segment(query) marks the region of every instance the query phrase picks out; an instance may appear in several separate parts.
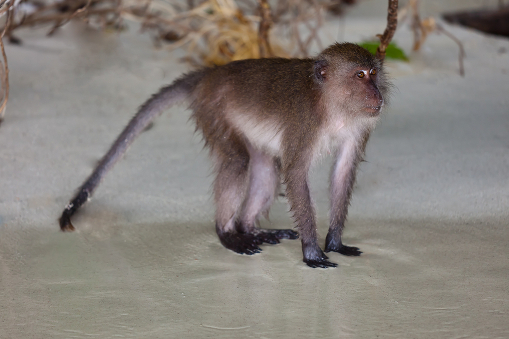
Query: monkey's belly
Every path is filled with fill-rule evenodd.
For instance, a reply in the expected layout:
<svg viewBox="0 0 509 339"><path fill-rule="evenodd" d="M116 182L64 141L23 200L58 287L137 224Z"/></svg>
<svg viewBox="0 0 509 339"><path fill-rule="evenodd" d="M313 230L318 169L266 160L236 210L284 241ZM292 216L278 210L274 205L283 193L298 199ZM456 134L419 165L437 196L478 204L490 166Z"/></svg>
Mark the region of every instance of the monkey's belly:
<svg viewBox="0 0 509 339"><path fill-rule="evenodd" d="M248 140L250 144L257 148L274 156L279 156L281 153L281 149L282 131L276 121L264 120L259 121L251 115L244 114L240 114L229 114L229 120L236 130Z"/></svg>

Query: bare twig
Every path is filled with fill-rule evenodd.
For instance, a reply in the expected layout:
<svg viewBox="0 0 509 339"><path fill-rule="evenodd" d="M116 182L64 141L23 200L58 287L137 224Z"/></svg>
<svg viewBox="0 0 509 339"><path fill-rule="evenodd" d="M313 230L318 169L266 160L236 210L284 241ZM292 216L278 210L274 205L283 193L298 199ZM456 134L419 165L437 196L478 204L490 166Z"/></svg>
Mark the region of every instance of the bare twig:
<svg viewBox="0 0 509 339"><path fill-rule="evenodd" d="M3 30L0 36L0 48L2 53L3 63L3 76L1 80L1 84L3 89L3 94L2 101L0 107L0 122L2 121L5 114L5 111L9 95L9 71L7 59L4 46L3 39L8 29L10 24L12 21L13 11L9 9L13 8L13 2L11 1L8 6L6 12L7 17L5 25Z"/></svg>
<svg viewBox="0 0 509 339"><path fill-rule="evenodd" d="M406 6L400 10L401 21L405 20L409 11L410 13L411 21L410 25L414 35L413 51L418 51L424 43L428 35L433 32L442 33L454 41L459 46L459 53L458 57L459 61L459 72L462 77L465 73L464 66L464 59L466 55L462 42L451 33L445 30L441 25L437 24L434 18L432 16L421 20L419 13L419 0L410 0Z"/></svg>
<svg viewBox="0 0 509 339"><path fill-rule="evenodd" d="M303 56L307 56L307 51L304 43L302 40L302 38L298 29L298 25L292 25L292 31L294 38L296 41L301 55Z"/></svg>
<svg viewBox="0 0 509 339"><path fill-rule="evenodd" d="M51 36L57 29L65 24L70 21L78 15L84 12L90 7L92 0L87 0L87 2L84 7L79 8L74 11L71 15L67 17L63 20L57 22L48 33L48 36Z"/></svg>
<svg viewBox="0 0 509 339"><path fill-rule="evenodd" d="M14 4L13 1L7 0L1 0L0 3L0 16L4 14L12 8ZM8 4L5 8L4 5L7 3Z"/></svg>
<svg viewBox="0 0 509 339"><path fill-rule="evenodd" d="M268 4L267 0L259 0L259 4L260 12L261 19L259 25L258 37L259 49L260 57L264 58L265 57L269 57L274 56L270 43L269 38L269 31L273 23L272 21L270 5Z"/></svg>
<svg viewBox="0 0 509 339"><path fill-rule="evenodd" d="M273 0L271 9L268 0L48 0L42 3L38 2L35 11L11 22L6 32L6 36L12 36L12 32L21 27L41 25L50 25L49 35L71 20L78 19L99 24L100 27L121 28L121 20L137 21L143 30L150 31L156 43L171 42L170 48L187 46L187 52L204 65L227 62L243 58L252 58L289 55L271 39L270 32L277 27L281 33L287 32L292 43L287 49L296 49L299 55L306 57L311 44L315 43L322 48L319 31L323 24L324 9L329 8L332 0ZM22 0L26 3L34 3L38 0ZM11 3L6 0L0 0L0 4ZM340 0L348 4L353 0ZM6 9L0 6L0 14Z"/></svg>
<svg viewBox="0 0 509 339"><path fill-rule="evenodd" d="M384 35L378 35L381 43L377 49L376 55L379 59L384 60L386 52L386 49L393 37L397 26L397 22L398 0L389 0L387 22L387 26L383 34Z"/></svg>
<svg viewBox="0 0 509 339"><path fill-rule="evenodd" d="M310 20L305 20L303 21L305 25L308 29L310 33L305 43L305 49L308 50L312 42L316 41L319 48L321 50L323 49L323 45L319 36L318 33L320 29L323 24L323 17L321 12L322 8L317 2L316 0L309 1L312 6L315 13L315 23L313 27Z"/></svg>
<svg viewBox="0 0 509 339"><path fill-rule="evenodd" d="M106 16L112 14L117 14L120 3L121 2L109 0L84 0L77 2L74 0L65 0L53 3L42 6L32 13L25 16L20 20L16 22L12 22L9 28L8 33L20 27L29 27L37 25L53 23L53 27L47 35L51 35L57 29L74 18L83 17ZM96 5L103 5L107 3L111 3L111 7L97 8L93 7Z"/></svg>
<svg viewBox="0 0 509 339"><path fill-rule="evenodd" d="M318 33L323 24L324 10L330 5L330 1L326 0L278 0L274 15L274 21L277 27L281 29L283 28L288 29L289 34L289 38L293 46L292 48L297 50L295 56L307 57L309 49L312 43L316 42L317 45L321 50L323 46L320 37ZM302 30L302 26L307 29Z"/></svg>
<svg viewBox="0 0 509 339"><path fill-rule="evenodd" d="M419 10L419 0L410 0L409 4L411 11L411 23L410 25L413 32L414 38L413 50L415 51L419 50L424 43L428 35L436 29L436 24L435 19L431 17L421 20Z"/></svg>
<svg viewBox="0 0 509 339"><path fill-rule="evenodd" d="M459 53L458 57L459 61L459 72L462 77L465 75L464 65L463 61L466 55L462 42L452 34L445 30L441 25L437 24L436 23L436 27L437 31L442 33L447 36L451 39L458 45L459 49Z"/></svg>

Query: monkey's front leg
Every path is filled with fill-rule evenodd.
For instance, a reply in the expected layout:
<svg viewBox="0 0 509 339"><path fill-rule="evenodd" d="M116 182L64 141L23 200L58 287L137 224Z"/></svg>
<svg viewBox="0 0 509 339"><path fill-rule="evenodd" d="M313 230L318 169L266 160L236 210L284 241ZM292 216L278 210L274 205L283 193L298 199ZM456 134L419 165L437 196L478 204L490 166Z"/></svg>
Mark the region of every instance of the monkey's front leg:
<svg viewBox="0 0 509 339"><path fill-rule="evenodd" d="M359 256L362 252L356 247L347 246L342 243L342 234L347 215L349 203L354 185L357 167L363 153L364 145L359 146L355 141L348 141L341 147L339 156L332 171L330 189L331 211L331 221L329 230L326 239L325 252L333 251L348 256Z"/></svg>
<svg viewBox="0 0 509 339"><path fill-rule="evenodd" d="M319 267L321 268L336 267L337 264L330 262L317 243L317 236L314 210L312 206L307 179L307 171L299 173L288 173L286 176L286 191L288 200L301 237L303 256L303 261L309 266L315 268Z"/></svg>

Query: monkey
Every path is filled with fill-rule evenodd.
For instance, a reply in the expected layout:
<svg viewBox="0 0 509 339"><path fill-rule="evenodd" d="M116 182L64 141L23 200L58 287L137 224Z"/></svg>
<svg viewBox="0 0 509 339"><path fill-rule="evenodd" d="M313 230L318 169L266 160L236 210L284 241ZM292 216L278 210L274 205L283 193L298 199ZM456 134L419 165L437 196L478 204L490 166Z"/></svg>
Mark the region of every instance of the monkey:
<svg viewBox="0 0 509 339"><path fill-rule="evenodd" d="M250 255L261 252L261 243L276 244L282 239L301 239L303 260L309 266L315 268L331 268L336 266L324 252L336 252L348 256L358 256L362 253L359 248L343 244L342 236L358 165L363 159L367 142L387 102L391 84L384 70L383 62L358 45L350 43L334 43L313 58L268 58L234 61L224 65L199 69L180 76L171 84L162 88L142 105L64 210L59 220L61 231L74 231L71 218L90 197L107 172L121 158L135 138L161 113L175 104L187 101L197 129L203 136L205 146L209 151L216 176L213 185L213 196L216 208L215 221L216 232L222 245L236 253ZM315 211L310 195L308 180L310 167L326 154L333 154L335 160L330 177L330 224L323 252L318 243ZM297 232L292 229L265 229L259 227L259 218L268 216L269 210L280 190L283 184L285 192Z"/></svg>

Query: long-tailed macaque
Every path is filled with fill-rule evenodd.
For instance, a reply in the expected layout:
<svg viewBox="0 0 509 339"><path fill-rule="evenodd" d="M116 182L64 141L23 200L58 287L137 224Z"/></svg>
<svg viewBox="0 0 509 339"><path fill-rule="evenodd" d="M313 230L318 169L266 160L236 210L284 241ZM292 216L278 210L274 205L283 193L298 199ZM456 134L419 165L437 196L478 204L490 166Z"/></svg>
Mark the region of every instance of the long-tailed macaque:
<svg viewBox="0 0 509 339"><path fill-rule="evenodd" d="M277 244L280 239L301 239L304 262L311 267L336 267L318 246L315 214L308 186L308 173L311 165L324 154L333 153L336 158L330 181L330 225L325 244L325 252L333 251L350 256L357 256L362 253L358 248L344 245L341 239L358 164L362 159L367 141L380 115L390 87L381 62L362 47L349 43L335 43L313 59L291 59L275 58L235 61L223 66L201 69L182 76L150 98L138 111L64 210L60 219L60 226L63 231L75 230L69 219L90 197L106 173L125 152L136 136L142 132L153 119L175 103L188 99L197 130L202 132L214 163L216 175L213 191L217 211L215 218L216 231L222 244L234 252L251 255L260 252L261 243ZM282 181L286 189L286 194L298 233L290 229L278 230L258 228L258 218L267 214Z"/></svg>

